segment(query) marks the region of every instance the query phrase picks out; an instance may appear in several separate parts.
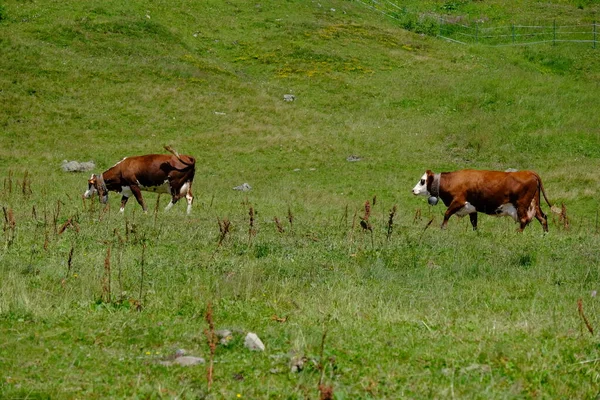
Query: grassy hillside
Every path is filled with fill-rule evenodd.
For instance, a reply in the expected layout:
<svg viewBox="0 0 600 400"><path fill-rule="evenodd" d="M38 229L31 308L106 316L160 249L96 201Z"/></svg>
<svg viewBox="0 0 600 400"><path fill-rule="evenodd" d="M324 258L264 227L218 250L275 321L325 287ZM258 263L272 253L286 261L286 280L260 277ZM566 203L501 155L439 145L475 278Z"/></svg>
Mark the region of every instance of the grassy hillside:
<svg viewBox="0 0 600 400"><path fill-rule="evenodd" d="M333 388L334 398L588 398L597 396L599 347L578 311L578 299L592 329L598 326L596 291L599 283L598 160L600 156L600 50L576 44L506 47L461 46L403 28L405 20L440 14L501 24L507 21L560 18L566 24L597 20L598 4L590 1L518 2L507 8L501 1L405 2L396 19L385 17L365 1L288 1L118 2L3 2L0 8L0 198L4 218L0 270L0 398L319 398L318 382ZM512 220L480 216L480 231L472 232L466 219L451 218L448 231L439 231L444 206L431 207L408 192L426 169L444 171L461 168L538 170L551 201L566 208L569 224L550 212L550 234L543 236L536 221L519 235ZM125 156L162 152L165 143L197 158L194 211L188 218L181 203L165 214L166 197L144 194L153 211L146 216L132 199L123 215L118 215L119 195L111 194L108 210L81 198L89 173L63 173L62 160L95 161L99 173ZM235 331L232 344L216 346L213 388L207 389L207 366L169 367L159 364L179 348L208 359L206 308L211 302L216 327ZM244 349L243 334L255 331L267 345L264 354ZM359 226L367 199L372 206L372 232ZM220 239L219 221L230 220L232 229ZM248 193L231 190L245 181L254 188ZM305 360L301 372L290 372L296 360ZM284 94L294 94L294 102L284 102ZM390 230L389 212L397 206ZM250 227L250 209L257 213Z"/></svg>

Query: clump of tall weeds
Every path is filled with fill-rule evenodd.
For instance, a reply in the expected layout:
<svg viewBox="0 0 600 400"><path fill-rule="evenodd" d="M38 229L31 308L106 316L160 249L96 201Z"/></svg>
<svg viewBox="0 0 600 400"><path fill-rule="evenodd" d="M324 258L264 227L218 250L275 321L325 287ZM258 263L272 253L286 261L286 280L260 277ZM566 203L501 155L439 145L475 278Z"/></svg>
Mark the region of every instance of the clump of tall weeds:
<svg viewBox="0 0 600 400"><path fill-rule="evenodd" d="M6 247L10 246L14 242L15 236L16 226L16 222L12 208L7 209L6 207L3 207L4 219L4 225L3 229L5 233L6 239Z"/></svg>
<svg viewBox="0 0 600 400"><path fill-rule="evenodd" d="M278 232L282 234L285 233L285 230L281 222L278 217L275 216L274 219L275 226Z"/></svg>
<svg viewBox="0 0 600 400"><path fill-rule="evenodd" d="M219 235L217 247L220 247L225 240L228 235L229 235L231 228L231 223L229 219L225 218L221 219L217 216L217 220L220 232Z"/></svg>
<svg viewBox="0 0 600 400"><path fill-rule="evenodd" d="M397 205L394 205L392 209L390 210L388 219L387 228L387 240L389 241L393 231L394 218L396 214L397 210Z"/></svg>

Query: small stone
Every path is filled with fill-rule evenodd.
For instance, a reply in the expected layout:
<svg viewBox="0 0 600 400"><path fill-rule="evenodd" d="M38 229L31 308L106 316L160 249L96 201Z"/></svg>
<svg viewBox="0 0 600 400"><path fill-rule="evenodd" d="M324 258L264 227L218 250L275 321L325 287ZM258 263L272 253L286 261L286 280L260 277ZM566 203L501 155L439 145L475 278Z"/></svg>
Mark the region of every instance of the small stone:
<svg viewBox="0 0 600 400"><path fill-rule="evenodd" d="M233 339L233 335L231 331L227 329L223 329L215 331L215 335L219 338L219 343L222 345L228 345Z"/></svg>
<svg viewBox="0 0 600 400"><path fill-rule="evenodd" d="M233 188L234 190L243 191L249 191L253 188L247 183L243 183L242 185L237 186Z"/></svg>
<svg viewBox="0 0 600 400"><path fill-rule="evenodd" d="M361 157L355 155L352 155L348 156L346 160L349 162L356 162L361 160Z"/></svg>
<svg viewBox="0 0 600 400"><path fill-rule="evenodd" d="M96 168L94 161L85 162L71 161L63 160L62 167L63 171L68 172L83 172L90 171Z"/></svg>
<svg viewBox="0 0 600 400"><path fill-rule="evenodd" d="M285 94L283 97L284 101L289 102L291 102L295 100L295 95L291 94Z"/></svg>
<svg viewBox="0 0 600 400"><path fill-rule="evenodd" d="M247 348L254 351L263 351L265 350L265 346L261 340L255 333L249 332L246 336L244 344L246 348Z"/></svg>
<svg viewBox="0 0 600 400"><path fill-rule="evenodd" d="M183 366L191 366L205 363L204 359L200 357L188 356L184 356L180 357L177 357L174 361L173 359L172 364L175 364Z"/></svg>

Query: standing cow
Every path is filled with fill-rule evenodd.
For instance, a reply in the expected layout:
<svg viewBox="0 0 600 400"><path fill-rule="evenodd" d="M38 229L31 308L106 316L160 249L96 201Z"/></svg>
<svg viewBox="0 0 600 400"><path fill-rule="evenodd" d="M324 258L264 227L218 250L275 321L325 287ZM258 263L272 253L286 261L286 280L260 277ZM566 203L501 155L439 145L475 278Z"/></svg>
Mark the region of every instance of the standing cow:
<svg viewBox="0 0 600 400"><path fill-rule="evenodd" d="M428 169L412 190L414 195L430 196L429 204L436 205L439 197L447 207L441 228L446 228L449 218L454 214L460 216L469 215L473 229L477 230L477 212L500 216L511 216L515 221L520 223L519 233L525 228L534 217L542 224L544 232L548 232L547 218L540 208L540 192L542 193L547 204L551 206L548 200L540 177L536 172L528 171L505 172L501 171L469 170L463 170L435 174Z"/></svg>
<svg viewBox="0 0 600 400"><path fill-rule="evenodd" d="M124 211L125 206L130 196L134 196L145 212L147 212L147 207L140 191L149 191L159 193L169 193L172 197L170 202L164 210L169 210L180 198L185 197L188 204L186 213L190 214L193 200L191 188L195 172L195 159L188 155L180 155L168 145L164 148L174 155L155 154L131 157L127 157L99 175L92 174L88 182L88 189L82 197L90 198L94 193L98 193L100 201L104 204L108 201L108 191L114 191L122 194L120 212Z"/></svg>

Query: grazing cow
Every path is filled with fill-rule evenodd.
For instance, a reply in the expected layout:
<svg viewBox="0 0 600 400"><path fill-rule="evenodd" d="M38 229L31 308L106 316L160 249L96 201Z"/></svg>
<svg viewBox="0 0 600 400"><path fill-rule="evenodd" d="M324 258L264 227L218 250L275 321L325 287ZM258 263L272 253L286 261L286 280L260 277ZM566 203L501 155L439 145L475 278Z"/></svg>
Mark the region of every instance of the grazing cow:
<svg viewBox="0 0 600 400"><path fill-rule="evenodd" d="M191 189L195 171L195 159L187 155L180 155L168 145L164 148L174 155L155 154L131 157L126 157L115 165L99 175L92 174L88 182L88 189L82 197L88 198L97 192L100 200L104 205L108 199L108 191L114 191L122 194L120 212L124 211L125 206L130 196L134 196L145 212L147 212L147 206L141 194L141 190L159 193L169 193L172 197L170 202L164 210L169 210L179 199L185 196L188 204L187 213L191 212L193 197Z"/></svg>
<svg viewBox="0 0 600 400"><path fill-rule="evenodd" d="M470 170L463 170L435 174L428 169L412 190L414 195L420 195L429 196L429 203L435 205L440 197L447 207L441 228L446 228L449 218L454 214L460 216L469 215L473 229L477 230L477 212L500 216L511 216L515 221L520 223L519 233L527 226L534 216L542 224L544 232L548 232L547 218L540 208L540 192L542 193L547 204L551 206L547 198L541 179L538 174L532 171L517 171L513 172Z"/></svg>

